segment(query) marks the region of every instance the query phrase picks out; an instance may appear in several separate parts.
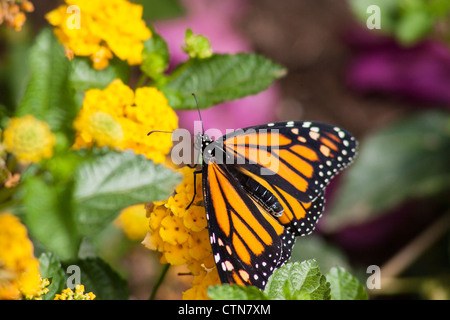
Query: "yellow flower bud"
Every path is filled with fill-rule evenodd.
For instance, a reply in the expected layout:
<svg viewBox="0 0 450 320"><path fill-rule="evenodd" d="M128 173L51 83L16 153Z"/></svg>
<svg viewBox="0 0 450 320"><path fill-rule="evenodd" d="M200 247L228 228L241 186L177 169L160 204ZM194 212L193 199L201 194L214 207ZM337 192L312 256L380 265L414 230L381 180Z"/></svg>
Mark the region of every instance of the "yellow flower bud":
<svg viewBox="0 0 450 320"><path fill-rule="evenodd" d="M55 136L51 131L50 126L45 122L37 119L31 115L27 115L19 118L11 118L3 133L3 143L6 151L15 155L19 162L27 164L31 162L35 163L40 161L42 159L50 158L53 154L53 148L56 142Z"/></svg>

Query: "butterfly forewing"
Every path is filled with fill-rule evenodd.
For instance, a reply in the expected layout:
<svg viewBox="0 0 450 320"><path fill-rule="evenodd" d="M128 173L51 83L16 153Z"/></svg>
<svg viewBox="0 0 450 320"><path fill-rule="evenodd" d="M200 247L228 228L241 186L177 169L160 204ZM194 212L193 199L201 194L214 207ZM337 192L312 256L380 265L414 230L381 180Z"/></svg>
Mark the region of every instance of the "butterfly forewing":
<svg viewBox="0 0 450 320"><path fill-rule="evenodd" d="M356 151L356 141L350 133L338 127L318 122L289 121L276 123L244 129L240 134L233 133L223 137L224 149L235 157L236 162L245 162L242 167L266 180L270 185L276 186L303 202L310 202L322 194L323 190L335 174L346 167L352 161Z"/></svg>

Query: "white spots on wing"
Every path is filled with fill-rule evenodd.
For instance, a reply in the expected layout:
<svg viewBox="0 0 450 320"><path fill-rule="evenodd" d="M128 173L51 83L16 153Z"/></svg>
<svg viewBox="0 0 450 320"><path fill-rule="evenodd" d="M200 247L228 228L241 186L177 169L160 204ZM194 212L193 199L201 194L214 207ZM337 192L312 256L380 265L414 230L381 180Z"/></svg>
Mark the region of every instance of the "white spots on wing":
<svg viewBox="0 0 450 320"><path fill-rule="evenodd" d="M241 269L240 271L239 269L239 274L244 281L244 282L248 282L248 281L250 277L250 275L246 271Z"/></svg>
<svg viewBox="0 0 450 320"><path fill-rule="evenodd" d="M318 139L320 136L320 134L314 131L310 131L309 133L309 137L310 135L311 139L315 140L319 140Z"/></svg>
<svg viewBox="0 0 450 320"><path fill-rule="evenodd" d="M223 263L224 264L227 271L231 271L235 269L234 268L233 264L229 261L228 260Z"/></svg>

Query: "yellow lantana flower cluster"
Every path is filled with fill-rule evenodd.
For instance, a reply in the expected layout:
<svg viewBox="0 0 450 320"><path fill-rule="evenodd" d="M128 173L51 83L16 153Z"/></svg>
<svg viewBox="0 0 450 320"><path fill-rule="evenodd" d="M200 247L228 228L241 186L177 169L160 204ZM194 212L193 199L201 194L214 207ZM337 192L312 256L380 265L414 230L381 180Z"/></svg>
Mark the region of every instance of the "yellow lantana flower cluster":
<svg viewBox="0 0 450 320"><path fill-rule="evenodd" d="M50 285L50 281L46 278L42 278L41 276L40 281L41 282L39 288L36 293L30 296L26 296L25 298L32 300L42 300L42 295L46 294L50 291L49 290L47 287Z"/></svg>
<svg viewBox="0 0 450 320"><path fill-rule="evenodd" d="M142 51L144 47L143 42L151 37L151 32L142 19L143 7L125 0L65 0L65 4L45 15L50 24L56 27L54 32L59 41L65 46L68 55L87 56L92 60L94 68L100 70L106 68L114 54L122 60L126 60L131 65L139 65L142 61Z"/></svg>
<svg viewBox="0 0 450 320"><path fill-rule="evenodd" d="M165 264L178 265L186 265L194 277L192 284L192 288L183 293L183 299L208 299L206 292L208 286L221 283L216 269L209 238L205 209L202 203L203 198L202 191L201 177L197 176L197 182L194 187L193 174L194 170L188 167L180 168L184 178L181 184L177 186L173 195L165 201L154 202L152 206L148 206L149 225L150 230L143 242L147 248L161 253L160 261ZM194 188L196 188L196 195L193 204L186 210L194 195Z"/></svg>
<svg viewBox="0 0 450 320"><path fill-rule="evenodd" d="M6 24L6 26L14 28L17 31L21 31L22 27L26 21L26 17L25 12L30 12L34 11L34 5L30 1L26 0L19 1L13 0L0 0L0 25L4 23Z"/></svg>
<svg viewBox="0 0 450 320"><path fill-rule="evenodd" d="M3 133L3 144L6 151L15 155L18 161L25 164L38 162L42 159L49 159L53 154L53 148L56 142L56 137L52 132L49 125L45 122L37 119L31 115L26 115L26 116L10 119Z"/></svg>
<svg viewBox="0 0 450 320"><path fill-rule="evenodd" d="M44 293L42 280L39 269L39 260L34 257L33 245L28 236L26 227L20 222L19 218L10 213L2 213L0 216L0 300L11 299L20 299L24 298L31 299Z"/></svg>
<svg viewBox="0 0 450 320"><path fill-rule="evenodd" d="M138 204L127 207L121 211L119 216L114 220L114 224L122 229L128 238L135 241L141 241L146 235L148 231L148 219L146 216L146 211L145 204Z"/></svg>
<svg viewBox="0 0 450 320"><path fill-rule="evenodd" d="M84 285L76 285L75 287L75 291L69 288L64 289L61 294L56 294L54 300L94 300L97 296L91 292L87 293L83 292L85 291Z"/></svg>
<svg viewBox="0 0 450 320"><path fill-rule="evenodd" d="M170 134L156 133L147 137L149 131L155 130L174 131L178 126L178 118L165 97L158 89L151 87L140 87L134 92L118 78L103 90L97 89L91 89L86 92L82 107L74 121L74 127L76 131L76 138L73 148L78 149L85 147L89 148L95 145L99 147L106 146L120 150L132 149L136 154L141 154L157 163L165 162L165 157L170 151L172 143Z"/></svg>

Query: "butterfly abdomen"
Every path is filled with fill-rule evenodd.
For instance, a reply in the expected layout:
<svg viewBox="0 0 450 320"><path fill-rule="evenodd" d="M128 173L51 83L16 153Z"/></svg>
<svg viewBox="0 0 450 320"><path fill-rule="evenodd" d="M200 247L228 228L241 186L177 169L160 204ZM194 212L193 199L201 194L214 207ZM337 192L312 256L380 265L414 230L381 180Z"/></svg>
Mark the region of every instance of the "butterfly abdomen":
<svg viewBox="0 0 450 320"><path fill-rule="evenodd" d="M236 177L240 184L243 188L251 197L254 200L260 205L268 212L275 217L280 217L283 213L284 210L277 197L273 193L256 181L250 177L241 172L236 170L234 173Z"/></svg>

